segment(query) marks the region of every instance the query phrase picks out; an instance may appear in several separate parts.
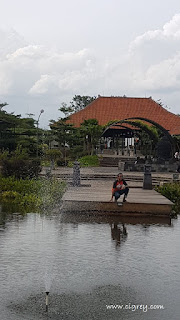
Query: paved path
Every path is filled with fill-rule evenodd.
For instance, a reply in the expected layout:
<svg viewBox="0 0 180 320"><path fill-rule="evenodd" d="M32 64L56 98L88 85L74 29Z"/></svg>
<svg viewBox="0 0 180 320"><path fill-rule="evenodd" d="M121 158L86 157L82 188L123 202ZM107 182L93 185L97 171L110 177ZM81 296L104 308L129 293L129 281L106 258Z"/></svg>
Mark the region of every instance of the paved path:
<svg viewBox="0 0 180 320"><path fill-rule="evenodd" d="M114 167L88 167L84 168L80 169L81 178L82 180L103 179L108 179L112 181L116 178L119 172L118 168ZM73 172L73 168L63 167L59 167L54 170L52 170L52 174L67 181L72 179ZM173 173L152 172L152 177L153 185L157 185L161 182L169 182L173 180ZM126 179L134 183L134 181L136 182L140 182L142 183L138 185L142 187L142 185L144 174L143 172L130 172L124 171L126 172L123 172L125 180ZM47 168L43 168L42 172L41 173L42 175L46 174Z"/></svg>
<svg viewBox="0 0 180 320"><path fill-rule="evenodd" d="M85 175L86 174L87 176L91 174L97 175L101 174L105 174L110 177L114 175L117 175L119 172L118 168L114 167L85 167L80 169L81 174ZM54 170L52 170L52 173L56 175L61 174L68 174L72 175L73 171L73 168L63 167L58 167ZM173 174L173 173L166 172L168 173L160 172L152 172L152 177L169 178L171 178L172 180ZM133 176L143 177L144 173L142 172L132 172L124 171L123 173L126 178L126 176L130 177L129 176L135 177ZM47 168L43 168L42 172L43 174L45 173Z"/></svg>

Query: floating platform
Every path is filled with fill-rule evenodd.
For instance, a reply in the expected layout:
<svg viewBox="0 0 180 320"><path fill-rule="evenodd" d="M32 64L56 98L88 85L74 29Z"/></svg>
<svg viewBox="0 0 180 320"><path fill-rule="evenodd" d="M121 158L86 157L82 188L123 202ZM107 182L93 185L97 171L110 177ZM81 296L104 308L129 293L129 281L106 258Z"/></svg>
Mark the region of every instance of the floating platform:
<svg viewBox="0 0 180 320"><path fill-rule="evenodd" d="M137 216L141 215L164 216L170 216L173 204L172 202L154 190L145 190L141 188L130 188L127 200L128 201L124 203L122 202L123 196L119 199L117 203L113 202L110 202L111 194L112 182L102 181L91 181L91 185L89 187L81 185L80 187L69 187L63 196L63 210L71 212L86 212L93 211L97 212L102 215L120 215Z"/></svg>

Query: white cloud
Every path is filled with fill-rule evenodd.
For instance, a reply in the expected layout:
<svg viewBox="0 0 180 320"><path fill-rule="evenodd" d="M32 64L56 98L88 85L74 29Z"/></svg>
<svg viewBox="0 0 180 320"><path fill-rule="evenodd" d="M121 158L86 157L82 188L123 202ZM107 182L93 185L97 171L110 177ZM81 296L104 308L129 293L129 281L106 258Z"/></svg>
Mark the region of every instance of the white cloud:
<svg viewBox="0 0 180 320"><path fill-rule="evenodd" d="M96 59L93 53L88 49L84 49L74 53L69 53L58 54L57 52L51 53L47 51L44 54L44 58L40 59L38 67L39 69L39 77L37 80L29 90L30 95L46 93L51 94L60 92L65 91L73 92L77 90L80 90L90 84L92 85L92 80L96 80L96 76L98 79L101 73L100 66L96 65ZM97 74L97 70L99 70L99 75ZM102 64L99 62L100 65ZM43 72L43 74L40 73Z"/></svg>
<svg viewBox="0 0 180 320"><path fill-rule="evenodd" d="M154 40L158 40L158 41L162 40L166 41L179 40L180 42L180 14L177 14L173 16L172 19L163 26L162 29L152 30L150 30L141 35L136 37L134 41L133 40L130 46L130 50L134 50L139 46L144 45L145 42L148 42Z"/></svg>
<svg viewBox="0 0 180 320"><path fill-rule="evenodd" d="M40 79L37 81L35 83L29 91L29 93L33 95L34 94L42 94L47 93L50 87L54 85L56 85L56 80L53 76L47 75L41 75Z"/></svg>
<svg viewBox="0 0 180 320"><path fill-rule="evenodd" d="M172 20L171 20L164 25L163 30L163 35L167 37L179 38L180 40L180 14L177 14L173 16Z"/></svg>
<svg viewBox="0 0 180 320"><path fill-rule="evenodd" d="M43 48L42 46L36 45L27 45L29 46L22 47L17 49L17 50L10 54L7 54L7 59L11 61L18 62L18 58L20 62L21 59L32 59L34 60L39 59L44 57Z"/></svg>
<svg viewBox="0 0 180 320"><path fill-rule="evenodd" d="M1 28L0 31L0 59L10 53L12 53L18 49L26 45L26 42L21 35L20 35L13 29L12 28L7 30Z"/></svg>
<svg viewBox="0 0 180 320"><path fill-rule="evenodd" d="M176 14L173 18L162 27L162 29L154 30L150 30L143 34L139 36L130 44L129 51L129 60L131 63L132 76L133 82L133 86L136 88L140 88L153 92L163 92L171 91L171 92L179 90L180 80L180 14Z"/></svg>
<svg viewBox="0 0 180 320"><path fill-rule="evenodd" d="M145 88L152 91L175 91L179 90L180 86L180 52L173 57L166 60L164 60L157 64L150 66L144 74L144 78L142 78L142 81L137 85L140 85Z"/></svg>
<svg viewBox="0 0 180 320"><path fill-rule="evenodd" d="M6 97L5 99L8 103L8 97L16 96L16 99L23 97L24 101L45 101L49 104L64 101L65 95L70 101L74 94L105 95L129 95L142 96L146 93L150 95L159 94L160 99L162 94L167 95L175 91L179 101L178 93L180 82L180 14L177 14L160 29L154 30L150 30L135 38L133 42L129 44L129 51L126 57L121 56L118 60L113 57L99 56L95 50L91 50L87 48L74 52L60 52L56 50L39 45L28 44L14 31L4 31L0 30L1 43L0 50L0 94Z"/></svg>

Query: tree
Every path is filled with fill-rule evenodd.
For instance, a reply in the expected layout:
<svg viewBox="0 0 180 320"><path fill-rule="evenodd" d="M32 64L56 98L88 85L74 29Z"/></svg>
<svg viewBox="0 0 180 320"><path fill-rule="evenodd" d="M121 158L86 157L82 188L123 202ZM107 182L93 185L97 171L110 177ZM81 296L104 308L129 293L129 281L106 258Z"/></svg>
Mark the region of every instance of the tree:
<svg viewBox="0 0 180 320"><path fill-rule="evenodd" d="M74 127L73 124L69 124L67 121L70 115L74 112L80 111L90 103L96 99L96 97L84 96L77 95L71 100L69 107L64 101L59 109L63 114L64 112L64 117L59 118L57 121L53 120L50 121L50 127L56 140L59 144L62 149L64 156L66 162L66 154L67 146L69 149L69 154L74 158L80 155L89 154L93 154L95 147L100 136L102 131L102 127L98 125L98 120L94 119L85 120L81 127L79 128Z"/></svg>
<svg viewBox="0 0 180 320"><path fill-rule="evenodd" d="M36 128L35 124L37 122L32 118L21 118L19 122L19 123L15 129L16 143L17 145L21 145L28 153L31 156L36 154L37 144L37 128ZM40 132L41 130L42 129L38 129Z"/></svg>
<svg viewBox="0 0 180 320"><path fill-rule="evenodd" d="M8 151L15 150L17 144L16 143L15 129L19 124L20 119L19 121L20 116L18 115L15 116L13 113L8 113L4 110L1 109L6 105L8 105L5 103L0 105L0 149L3 150L8 150L6 149L10 150Z"/></svg>
<svg viewBox="0 0 180 320"><path fill-rule="evenodd" d="M59 118L59 120L58 121L52 120L50 122L50 127L52 131L52 133L59 145L64 157L66 164L66 148L69 147L73 146L74 141L75 137L74 133L75 129L72 124L70 124L66 123L67 119L68 118Z"/></svg>
<svg viewBox="0 0 180 320"><path fill-rule="evenodd" d="M17 146L21 145L23 149L26 149L29 155L35 155L37 143L37 129L35 125L36 121L32 118L21 118L21 115L14 115L14 113L8 113L4 110L2 110L3 107L7 105L7 103L2 103L4 104L0 104L0 149L3 150L8 150L12 153L17 147ZM39 132L43 130L39 129L38 129Z"/></svg>
<svg viewBox="0 0 180 320"><path fill-rule="evenodd" d="M71 107L74 111L75 112L77 112L83 109L97 98L94 96L95 97L87 96L75 95L70 103Z"/></svg>
<svg viewBox="0 0 180 320"><path fill-rule="evenodd" d="M69 108L65 102L64 101L61 105L63 106L58 109L58 110L62 112L62 114L63 112L66 118L72 113L73 113L73 109L70 105Z"/></svg>
<svg viewBox="0 0 180 320"><path fill-rule="evenodd" d="M2 108L8 105L6 102L5 103L1 103L0 106L0 111L2 111Z"/></svg>
<svg viewBox="0 0 180 320"><path fill-rule="evenodd" d="M45 155L47 158L47 159L51 161L51 168L54 169L55 169L55 161L62 156L62 154L60 150L58 149L46 149L45 151Z"/></svg>
<svg viewBox="0 0 180 320"><path fill-rule="evenodd" d="M88 154L91 155L89 154L93 155L94 151L102 133L103 129L103 127L98 124L98 120L96 119L90 119L86 120L83 120L85 121L81 124L80 131L81 133L84 138L84 146L86 149Z"/></svg>
<svg viewBox="0 0 180 320"><path fill-rule="evenodd" d="M72 99L69 106L64 102L63 101L62 106L59 110L65 114L65 116L69 116L71 114L79 111L83 109L97 98L95 97L87 96L75 95Z"/></svg>

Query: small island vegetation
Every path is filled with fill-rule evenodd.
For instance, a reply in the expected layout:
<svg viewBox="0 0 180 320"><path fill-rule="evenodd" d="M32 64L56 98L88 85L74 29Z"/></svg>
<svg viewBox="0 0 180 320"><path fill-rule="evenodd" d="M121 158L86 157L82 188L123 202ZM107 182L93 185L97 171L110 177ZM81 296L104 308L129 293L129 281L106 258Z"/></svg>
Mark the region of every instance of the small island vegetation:
<svg viewBox="0 0 180 320"><path fill-rule="evenodd" d="M161 186L156 187L156 191L157 191L174 203L173 209L172 211L172 215L177 216L175 215L180 214L180 182L174 182L170 183L166 183Z"/></svg>

